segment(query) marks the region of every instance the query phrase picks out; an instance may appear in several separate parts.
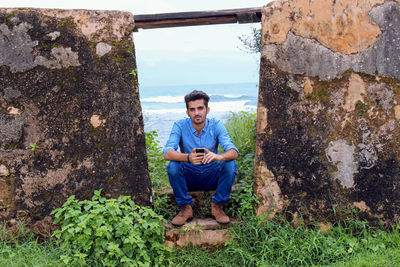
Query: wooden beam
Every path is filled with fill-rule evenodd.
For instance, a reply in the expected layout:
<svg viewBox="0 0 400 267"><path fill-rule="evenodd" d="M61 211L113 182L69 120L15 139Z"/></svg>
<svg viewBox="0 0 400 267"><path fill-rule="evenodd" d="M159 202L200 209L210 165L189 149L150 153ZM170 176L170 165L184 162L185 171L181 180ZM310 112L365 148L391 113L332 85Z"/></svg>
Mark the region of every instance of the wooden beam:
<svg viewBox="0 0 400 267"><path fill-rule="evenodd" d="M142 29L188 26L205 25L235 23L246 23L261 22L261 8L244 8L242 9L216 10L212 11L183 12L175 13L146 14L144 15L134 15L135 30Z"/></svg>

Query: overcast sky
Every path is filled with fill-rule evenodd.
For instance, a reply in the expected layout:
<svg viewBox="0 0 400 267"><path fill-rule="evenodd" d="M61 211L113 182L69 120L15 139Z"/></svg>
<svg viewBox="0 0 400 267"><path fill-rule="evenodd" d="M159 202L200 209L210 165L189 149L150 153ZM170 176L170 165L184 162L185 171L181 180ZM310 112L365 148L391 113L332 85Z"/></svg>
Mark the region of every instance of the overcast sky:
<svg viewBox="0 0 400 267"><path fill-rule="evenodd" d="M139 82L142 86L159 85L178 85L208 83L251 82L258 82L258 55L248 54L240 50L241 44L237 37L250 32L252 24L225 24L221 25L198 26L141 30L133 34L136 50ZM267 4L270 0L202 0L198 1L182 0L70 0L63 1L47 0L1 0L0 7L29 7L75 9L121 10L128 11L134 14L148 14L193 11L229 9L252 7L260 7ZM259 27L258 23L252 27Z"/></svg>

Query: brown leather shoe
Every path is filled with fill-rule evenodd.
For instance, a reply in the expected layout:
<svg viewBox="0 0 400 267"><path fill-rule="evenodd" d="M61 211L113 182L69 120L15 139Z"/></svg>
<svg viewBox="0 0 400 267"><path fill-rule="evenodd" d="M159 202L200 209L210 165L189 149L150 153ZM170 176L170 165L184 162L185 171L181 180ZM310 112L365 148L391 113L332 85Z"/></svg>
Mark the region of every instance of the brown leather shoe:
<svg viewBox="0 0 400 267"><path fill-rule="evenodd" d="M192 206L189 204L180 207L181 209L179 213L175 216L171 222L174 226L181 226L185 224L186 222L190 222L193 218L192 216L193 216Z"/></svg>
<svg viewBox="0 0 400 267"><path fill-rule="evenodd" d="M230 221L229 217L224 213L223 208L223 204L221 203L219 204L212 202L211 207L211 212L212 216L218 223L223 224L228 224Z"/></svg>

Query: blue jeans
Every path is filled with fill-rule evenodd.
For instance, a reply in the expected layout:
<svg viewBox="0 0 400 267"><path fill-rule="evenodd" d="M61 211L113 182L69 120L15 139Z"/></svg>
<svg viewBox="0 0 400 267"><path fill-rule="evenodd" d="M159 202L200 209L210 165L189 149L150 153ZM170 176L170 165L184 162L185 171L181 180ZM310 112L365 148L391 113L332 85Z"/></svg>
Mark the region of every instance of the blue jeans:
<svg viewBox="0 0 400 267"><path fill-rule="evenodd" d="M168 166L167 170L169 178L169 181L173 190L178 206L183 206L188 204L193 205L192 197L188 193L188 191L203 191L216 190L215 194L212 197L212 201L217 204L224 203L228 200L232 186L235 180L237 169L234 159L230 161L214 161L208 164L196 165L186 162L171 161Z"/></svg>

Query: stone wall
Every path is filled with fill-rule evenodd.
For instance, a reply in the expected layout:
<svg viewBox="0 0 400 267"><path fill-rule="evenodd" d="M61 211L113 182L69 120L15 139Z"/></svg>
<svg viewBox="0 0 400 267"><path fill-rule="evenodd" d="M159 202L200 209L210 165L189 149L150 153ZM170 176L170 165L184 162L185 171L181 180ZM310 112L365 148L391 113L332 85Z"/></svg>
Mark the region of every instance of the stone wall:
<svg viewBox="0 0 400 267"><path fill-rule="evenodd" d="M150 203L151 187L148 175L142 114L139 99L134 46L132 38L133 16L128 12L108 11L29 9L0 9L0 220L12 218L25 219L31 222L45 218L53 208L58 207L72 194L82 199L90 198L94 190L102 188L105 196L131 195L138 204L146 205Z"/></svg>
<svg viewBox="0 0 400 267"><path fill-rule="evenodd" d="M352 209L360 210L360 215L371 220L378 219L388 222L398 221L400 214L400 15L400 1L370 0L338 0L334 1L320 0L283 0L270 3L263 8L262 30L263 40L260 74L257 133L257 150L255 164L255 190L261 202L256 213L273 215L277 212L289 211L295 218L302 215L306 221L317 220L334 220Z"/></svg>

